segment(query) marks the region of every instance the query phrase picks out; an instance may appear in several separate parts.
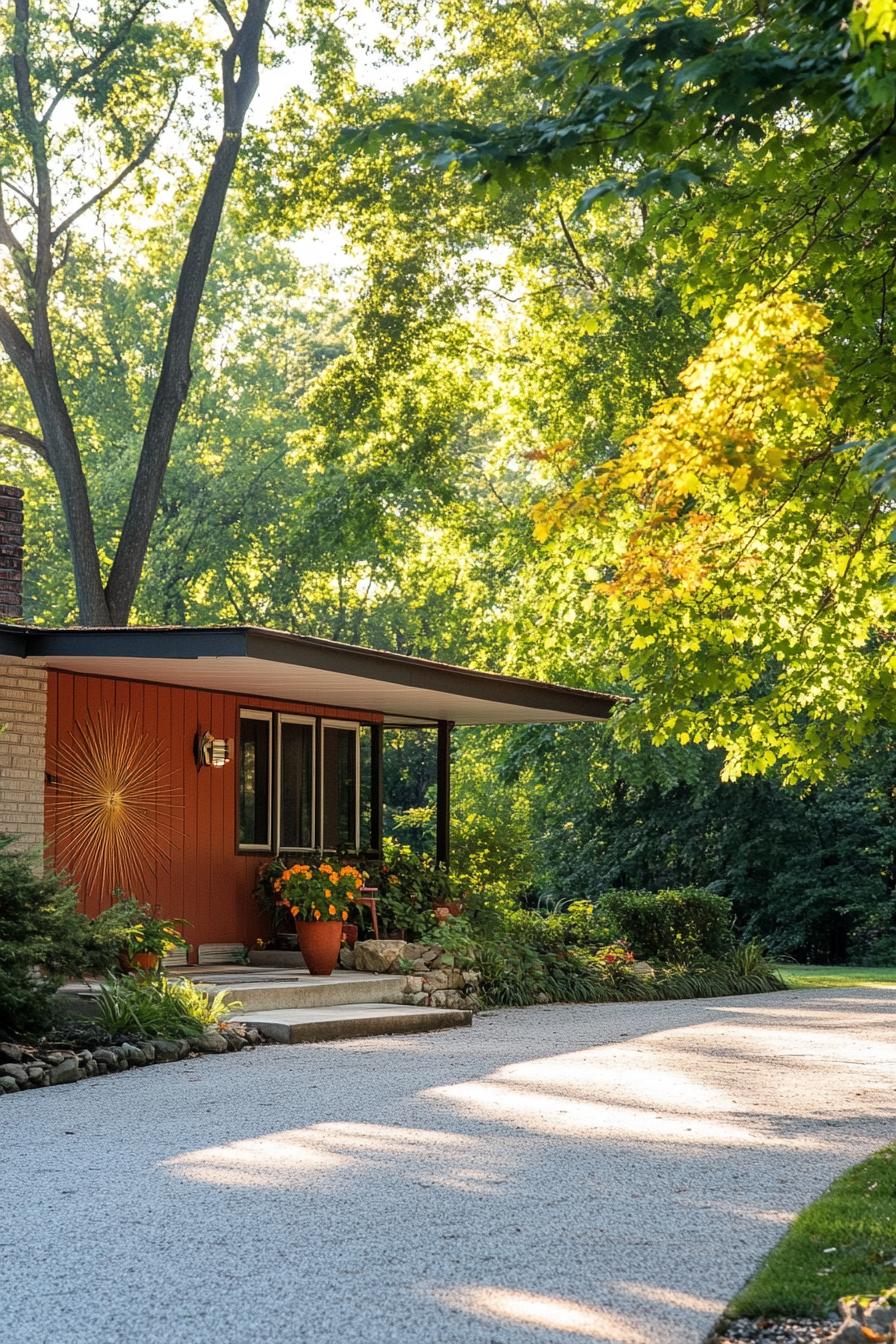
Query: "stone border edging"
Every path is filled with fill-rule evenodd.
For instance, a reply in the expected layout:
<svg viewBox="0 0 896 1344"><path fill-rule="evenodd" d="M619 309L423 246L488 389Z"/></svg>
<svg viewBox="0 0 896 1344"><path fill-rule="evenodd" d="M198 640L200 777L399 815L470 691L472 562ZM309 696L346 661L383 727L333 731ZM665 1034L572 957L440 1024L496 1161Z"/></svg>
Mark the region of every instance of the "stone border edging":
<svg viewBox="0 0 896 1344"><path fill-rule="evenodd" d="M190 1038L136 1038L131 1041L76 1050L68 1047L36 1046L0 1042L0 1096L42 1087L74 1082L140 1067L177 1061L202 1054L237 1052L265 1044L264 1039L256 1029L232 1024L227 1027Z"/></svg>

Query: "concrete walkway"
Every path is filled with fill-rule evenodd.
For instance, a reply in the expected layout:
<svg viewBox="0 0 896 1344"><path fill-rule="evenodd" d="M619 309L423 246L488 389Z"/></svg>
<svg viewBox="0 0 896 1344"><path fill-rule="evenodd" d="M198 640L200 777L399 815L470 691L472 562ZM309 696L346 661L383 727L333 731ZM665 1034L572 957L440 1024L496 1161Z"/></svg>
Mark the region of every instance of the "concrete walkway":
<svg viewBox="0 0 896 1344"><path fill-rule="evenodd" d="M486 1014L470 1030L325 1045L273 1047L234 1056L207 1057L0 1100L0 1339L5 1344L256 1344L557 1344L584 1340L609 1344L696 1344L795 1213L845 1168L896 1136L896 990L835 990L655 1005L557 1006Z"/></svg>

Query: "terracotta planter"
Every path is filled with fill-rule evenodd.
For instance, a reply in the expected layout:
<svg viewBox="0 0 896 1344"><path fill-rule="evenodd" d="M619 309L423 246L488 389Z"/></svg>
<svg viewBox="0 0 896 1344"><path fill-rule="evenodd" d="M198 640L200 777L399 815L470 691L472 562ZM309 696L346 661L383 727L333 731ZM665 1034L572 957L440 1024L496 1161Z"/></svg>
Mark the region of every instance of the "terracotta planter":
<svg viewBox="0 0 896 1344"><path fill-rule="evenodd" d="M329 976L336 966L342 941L343 923L338 920L303 921L296 919L296 925L299 947L310 975Z"/></svg>
<svg viewBox="0 0 896 1344"><path fill-rule="evenodd" d="M358 939L359 931L357 924L348 922L343 924L343 941L346 946L350 948L354 947Z"/></svg>
<svg viewBox="0 0 896 1344"><path fill-rule="evenodd" d="M158 954L147 952L136 953L130 956L125 952L119 952L119 963L122 969L128 972L139 971L145 973L151 973L157 970L161 962L161 958Z"/></svg>
<svg viewBox="0 0 896 1344"><path fill-rule="evenodd" d="M463 900L453 900L442 903L433 903L432 910L434 915L438 922L445 922L447 918L459 916L463 910Z"/></svg>

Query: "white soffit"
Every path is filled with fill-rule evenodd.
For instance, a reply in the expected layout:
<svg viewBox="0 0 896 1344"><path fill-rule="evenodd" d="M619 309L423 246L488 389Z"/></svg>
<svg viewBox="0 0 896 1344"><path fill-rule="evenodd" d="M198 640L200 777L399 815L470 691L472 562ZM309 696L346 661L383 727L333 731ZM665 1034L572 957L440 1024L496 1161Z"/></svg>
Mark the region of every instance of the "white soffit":
<svg viewBox="0 0 896 1344"><path fill-rule="evenodd" d="M176 658L57 655L34 659L44 666L74 672L298 702L344 709L364 710L382 713L390 720L404 724L419 719L425 723L444 718L460 725L601 721L606 718L606 709L597 702L583 712L580 702L568 711L526 705L525 682L519 690L518 703L502 678L495 679L501 687L501 698L494 700L391 681L245 656ZM560 699L564 688L555 688ZM581 693L570 690L570 698Z"/></svg>

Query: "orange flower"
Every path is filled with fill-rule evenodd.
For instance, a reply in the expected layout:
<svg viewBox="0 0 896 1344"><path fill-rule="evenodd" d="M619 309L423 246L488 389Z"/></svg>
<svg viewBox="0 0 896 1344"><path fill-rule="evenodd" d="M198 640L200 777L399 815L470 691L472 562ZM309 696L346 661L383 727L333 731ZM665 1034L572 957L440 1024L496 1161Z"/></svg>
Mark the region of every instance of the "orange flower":
<svg viewBox="0 0 896 1344"><path fill-rule="evenodd" d="M329 900L331 896L331 892L329 888L326 888L324 892L325 899Z"/></svg>
<svg viewBox="0 0 896 1344"><path fill-rule="evenodd" d="M321 914L318 909L314 909L313 916L315 920L321 920Z"/></svg>
<svg viewBox="0 0 896 1344"><path fill-rule="evenodd" d="M291 906L291 912L294 917L298 916L300 912L298 906Z"/></svg>
<svg viewBox="0 0 896 1344"><path fill-rule="evenodd" d="M335 917L336 913L336 908L332 903L328 907L328 912L331 916Z"/></svg>
<svg viewBox="0 0 896 1344"><path fill-rule="evenodd" d="M347 920L348 916L348 914L347 910L343 910L341 913L341 917L343 921Z"/></svg>

